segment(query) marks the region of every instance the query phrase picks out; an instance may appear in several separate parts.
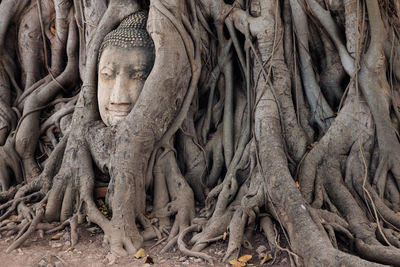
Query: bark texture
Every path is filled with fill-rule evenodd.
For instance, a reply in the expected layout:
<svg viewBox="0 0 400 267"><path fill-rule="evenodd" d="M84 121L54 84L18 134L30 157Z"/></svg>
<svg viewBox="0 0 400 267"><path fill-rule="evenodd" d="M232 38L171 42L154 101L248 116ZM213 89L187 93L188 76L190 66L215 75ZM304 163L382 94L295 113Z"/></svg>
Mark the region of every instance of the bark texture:
<svg viewBox="0 0 400 267"><path fill-rule="evenodd" d="M78 242L77 226L86 221L96 224L104 231L104 240L112 252L120 256L132 254L148 239L168 240L163 252L176 245L184 254L212 262L212 258L201 251L212 242L229 237L224 261L237 258L243 246L250 247L255 229L261 229L273 253L288 251L292 266L400 266L400 6L398 1L380 0L250 0L246 1L202 0L19 0L1 0L0 9L0 232L16 237L7 251L20 247L35 230L50 232L70 226L72 246ZM107 127L100 119L97 103L97 60L102 39L126 17L140 9L148 12L147 29L156 46L154 66L135 105L127 117L116 126ZM280 232L288 242L287 248L282 248L277 237ZM106 195L97 195L98 188L106 188Z"/></svg>

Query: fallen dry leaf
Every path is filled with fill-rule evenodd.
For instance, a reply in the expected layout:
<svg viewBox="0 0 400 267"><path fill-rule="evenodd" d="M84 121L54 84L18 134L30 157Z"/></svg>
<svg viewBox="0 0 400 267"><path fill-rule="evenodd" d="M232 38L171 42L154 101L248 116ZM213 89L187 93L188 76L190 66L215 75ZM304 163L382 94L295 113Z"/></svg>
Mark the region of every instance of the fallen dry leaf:
<svg viewBox="0 0 400 267"><path fill-rule="evenodd" d="M59 235L53 235L52 237L51 235L51 240L58 240L62 237Z"/></svg>
<svg viewBox="0 0 400 267"><path fill-rule="evenodd" d="M268 255L267 253L261 261L260 264L261 265L273 259L272 255L268 253Z"/></svg>
<svg viewBox="0 0 400 267"><path fill-rule="evenodd" d="M229 263L234 267L242 267L246 266L246 263L242 262L239 262L239 261L235 259L236 260L230 260Z"/></svg>
<svg viewBox="0 0 400 267"><path fill-rule="evenodd" d="M224 232L223 237L224 242L225 241L227 237L227 232Z"/></svg>
<svg viewBox="0 0 400 267"><path fill-rule="evenodd" d="M143 258L147 256L147 254L143 248L142 248L138 250L134 256L135 258L140 259L138 258Z"/></svg>
<svg viewBox="0 0 400 267"><path fill-rule="evenodd" d="M252 259L252 255L247 254L245 255L244 255L238 258L238 261L243 263L247 263L248 261Z"/></svg>

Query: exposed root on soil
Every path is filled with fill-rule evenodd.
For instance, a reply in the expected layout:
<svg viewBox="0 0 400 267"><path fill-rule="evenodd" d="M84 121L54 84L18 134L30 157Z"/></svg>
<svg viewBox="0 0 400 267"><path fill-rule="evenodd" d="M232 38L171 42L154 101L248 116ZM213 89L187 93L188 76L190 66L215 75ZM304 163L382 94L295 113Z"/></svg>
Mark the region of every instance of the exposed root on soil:
<svg viewBox="0 0 400 267"><path fill-rule="evenodd" d="M256 229L263 231L271 253L287 252L294 266L365 266L398 265L400 261L400 114L399 88L400 72L400 7L396 2L372 0L323 1L319 0L263 0L237 1L232 4L214 0L184 1L139 0L91 1L38 0L26 1L2 0L0 8L0 233L15 237L7 252L19 248L35 231L55 233L69 226L72 247L78 242L78 226L86 221L97 225L104 231L104 241L117 256L133 255L147 240L158 239L153 247L166 242L161 252L165 252L175 246L186 256L199 257L212 264L213 258L201 251L210 244L228 238L224 261L239 258L243 247L253 248L252 235ZM105 35L129 15L139 10L149 11L147 28L154 42L156 56L153 68L136 103L127 117L115 126L107 127L99 119L97 103L96 78L99 49ZM287 246L280 244L281 236L286 240ZM205 206L197 213L196 204Z"/></svg>

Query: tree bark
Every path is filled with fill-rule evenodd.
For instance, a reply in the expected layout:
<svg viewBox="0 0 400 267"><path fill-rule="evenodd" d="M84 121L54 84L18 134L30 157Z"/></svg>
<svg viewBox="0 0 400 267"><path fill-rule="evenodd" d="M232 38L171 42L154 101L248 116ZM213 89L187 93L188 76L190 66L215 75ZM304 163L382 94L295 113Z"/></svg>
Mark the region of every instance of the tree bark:
<svg viewBox="0 0 400 267"><path fill-rule="evenodd" d="M110 245L111 252L121 256L130 255L140 248L144 240L168 238L162 253L176 245L183 254L213 262L202 250L210 243L228 237L224 261L238 258L243 246L251 244L251 233L258 227L263 231L272 252L282 249L275 236L279 233L286 239L288 256L296 266L365 266L398 265L400 261L400 217L400 145L398 135L400 124L400 7L397 1L357 0L332 1L310 0L269 0L231 1L123 0L100 1L60 0L2 0L0 8L0 230L17 236L7 251L20 247L35 230L48 230L52 221L57 225L54 231L70 226L72 245L78 242L77 226L86 221L98 225L104 232L104 241ZM155 45L155 63L131 112L117 125L107 127L100 119L97 100L97 81L99 50L105 36L130 15L140 10L148 14L147 29ZM94 196L97 187L107 187L105 196ZM19 215L14 225L8 224L10 215Z"/></svg>

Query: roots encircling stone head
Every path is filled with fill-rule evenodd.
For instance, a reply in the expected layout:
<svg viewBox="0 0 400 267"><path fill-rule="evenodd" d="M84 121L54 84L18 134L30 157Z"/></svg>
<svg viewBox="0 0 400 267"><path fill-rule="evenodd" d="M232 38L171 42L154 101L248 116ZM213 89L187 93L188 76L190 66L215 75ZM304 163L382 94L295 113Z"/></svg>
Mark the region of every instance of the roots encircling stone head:
<svg viewBox="0 0 400 267"><path fill-rule="evenodd" d="M2 0L0 6L0 113L0 231L16 237L9 251L21 245L36 230L51 232L70 226L72 245L78 241L77 226L85 221L98 225L104 232L104 240L117 256L131 255L143 245L144 240L157 238L159 243L166 242L163 252L176 245L184 255L199 257L211 262L211 257L200 251L211 243L229 238L223 261L239 258L243 247L252 245L251 234L257 228L264 232L271 252L286 251L292 263L302 266L378 266L375 262L392 265L399 263L400 193L400 146L398 138L400 61L398 4L374 0L326 1L307 0L263 1L255 0L238 2L201 0L197 1L136 1L126 0L104 1L22 1ZM129 69L130 81L142 83L140 93L118 124L107 128L99 118L96 83L97 60L104 37L125 19L139 10L150 13L146 27L153 41L156 55L153 70L145 76ZM93 193L97 186L107 187L101 210ZM112 41L117 44L127 36L120 34ZM282 247L278 234L287 240L287 247ZM120 89L128 86L118 79Z"/></svg>

